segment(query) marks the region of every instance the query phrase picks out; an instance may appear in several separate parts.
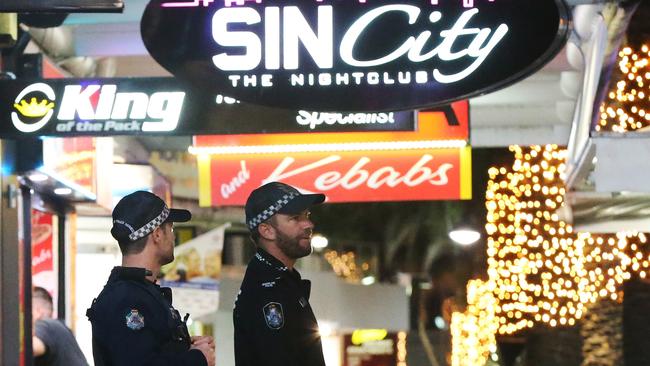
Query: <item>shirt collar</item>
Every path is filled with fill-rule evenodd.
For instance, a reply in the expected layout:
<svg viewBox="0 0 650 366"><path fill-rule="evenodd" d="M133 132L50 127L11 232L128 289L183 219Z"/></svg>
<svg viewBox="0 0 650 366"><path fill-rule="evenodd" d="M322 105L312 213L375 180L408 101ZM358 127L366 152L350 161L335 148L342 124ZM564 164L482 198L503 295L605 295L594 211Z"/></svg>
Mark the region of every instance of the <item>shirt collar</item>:
<svg viewBox="0 0 650 366"><path fill-rule="evenodd" d="M120 280L145 281L149 283L152 283L145 278L149 275L151 275L151 271L144 268L132 267L127 267L117 266L112 269L109 279L109 282Z"/></svg>
<svg viewBox="0 0 650 366"><path fill-rule="evenodd" d="M290 272L288 268L279 260L261 248L258 249L253 259L255 261L263 266L266 266L280 272Z"/></svg>

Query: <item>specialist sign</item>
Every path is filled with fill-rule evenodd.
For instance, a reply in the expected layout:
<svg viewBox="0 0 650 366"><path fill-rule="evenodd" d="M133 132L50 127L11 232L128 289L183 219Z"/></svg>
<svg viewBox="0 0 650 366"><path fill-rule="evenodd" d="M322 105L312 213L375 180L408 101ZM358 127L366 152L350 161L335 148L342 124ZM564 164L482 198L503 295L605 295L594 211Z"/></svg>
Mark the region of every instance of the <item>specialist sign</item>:
<svg viewBox="0 0 650 366"><path fill-rule="evenodd" d="M204 89L232 96L243 101L276 107L322 111L375 111L412 109L440 105L490 92L512 84L539 69L556 55L565 43L569 33L569 12L563 0L494 0L490 1L444 0L376 0L370 1L334 0L152 0L146 8L141 24L142 38L151 55L170 72Z"/></svg>
<svg viewBox="0 0 650 366"><path fill-rule="evenodd" d="M413 131L416 127L416 112L328 113L299 110L294 111L242 103L235 99L221 95L207 94L173 78L115 78L111 79L65 79L24 81L20 80L0 81L0 137L43 136L83 136L136 135L142 134L161 135L280 133L330 132L391 131Z"/></svg>
<svg viewBox="0 0 650 366"><path fill-rule="evenodd" d="M63 12L67 13L82 12L123 12L124 5L122 0L3 0L0 3L0 12Z"/></svg>
<svg viewBox="0 0 650 366"><path fill-rule="evenodd" d="M471 199L471 147L462 148L367 151L312 152L265 154L198 155L200 191L200 206L243 206L252 190L270 181L281 181L294 186L304 192L320 192L326 194L328 202L358 202Z"/></svg>
<svg viewBox="0 0 650 366"><path fill-rule="evenodd" d="M235 151L251 152L255 149L260 152L271 152L282 147L289 151L294 151L297 147L316 150L318 146L326 145L334 147L343 144L349 147L350 144L380 144L384 143L393 144L399 143L412 144L423 142L443 143L448 142L463 142L469 139L469 102L467 100L457 102L438 108L417 112L418 122L417 129L410 131L369 131L361 133L344 132L336 133L319 133L301 134L295 133L273 134L242 134L220 135L198 135L193 137L193 145L191 149L194 153L206 153L210 154Z"/></svg>

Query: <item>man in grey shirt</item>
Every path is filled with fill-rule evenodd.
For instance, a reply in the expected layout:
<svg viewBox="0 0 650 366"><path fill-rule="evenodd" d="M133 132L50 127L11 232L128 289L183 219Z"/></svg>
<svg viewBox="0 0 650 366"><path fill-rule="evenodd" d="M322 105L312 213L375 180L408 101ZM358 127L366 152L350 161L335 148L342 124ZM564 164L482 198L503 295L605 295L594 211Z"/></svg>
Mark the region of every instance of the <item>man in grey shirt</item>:
<svg viewBox="0 0 650 366"><path fill-rule="evenodd" d="M46 290L40 287L35 287L32 296L32 312L34 323L33 349L35 366L89 366L71 331L60 321L56 319L52 319L52 298Z"/></svg>

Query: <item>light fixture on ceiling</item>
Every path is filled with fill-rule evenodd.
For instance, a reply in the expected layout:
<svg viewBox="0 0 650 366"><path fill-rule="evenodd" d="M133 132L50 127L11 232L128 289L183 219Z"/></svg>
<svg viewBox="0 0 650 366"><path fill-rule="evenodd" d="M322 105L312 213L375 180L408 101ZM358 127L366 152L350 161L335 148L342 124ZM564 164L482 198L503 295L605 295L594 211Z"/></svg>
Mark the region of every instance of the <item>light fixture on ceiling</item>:
<svg viewBox="0 0 650 366"><path fill-rule="evenodd" d="M475 230L468 228L459 228L453 230L449 232L449 237L455 242L461 245L470 245L478 241L481 236L479 232Z"/></svg>
<svg viewBox="0 0 650 366"><path fill-rule="evenodd" d="M33 182L43 182L48 180L49 178L46 174L40 173L33 173L28 175L29 180Z"/></svg>
<svg viewBox="0 0 650 366"><path fill-rule="evenodd" d="M54 193L57 195L69 195L73 192L71 188L63 187L59 188L54 189Z"/></svg>

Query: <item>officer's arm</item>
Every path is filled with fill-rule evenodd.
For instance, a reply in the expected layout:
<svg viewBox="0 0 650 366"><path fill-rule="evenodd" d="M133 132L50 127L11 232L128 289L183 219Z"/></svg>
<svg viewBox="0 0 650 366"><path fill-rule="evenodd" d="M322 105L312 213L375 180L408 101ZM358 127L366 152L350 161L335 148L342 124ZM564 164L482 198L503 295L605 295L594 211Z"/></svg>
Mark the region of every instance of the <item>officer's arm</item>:
<svg viewBox="0 0 650 366"><path fill-rule="evenodd" d="M188 350L184 352L176 353L169 352L164 345L160 343L160 333L167 327L165 315L154 301L146 293L135 295L131 293L129 297L114 302L115 306L106 310L107 316L96 314L98 326L95 335L96 339L105 350L111 360L109 364L117 366L143 366L147 365L166 366L207 366L207 362L200 350Z"/></svg>
<svg viewBox="0 0 650 366"><path fill-rule="evenodd" d="M264 361L264 366L276 366L299 365L296 359L295 340L291 330L292 324L295 320L288 308L287 297L282 288L260 288L246 310L247 326L246 332L250 337L254 349L250 352L255 352L258 358Z"/></svg>

